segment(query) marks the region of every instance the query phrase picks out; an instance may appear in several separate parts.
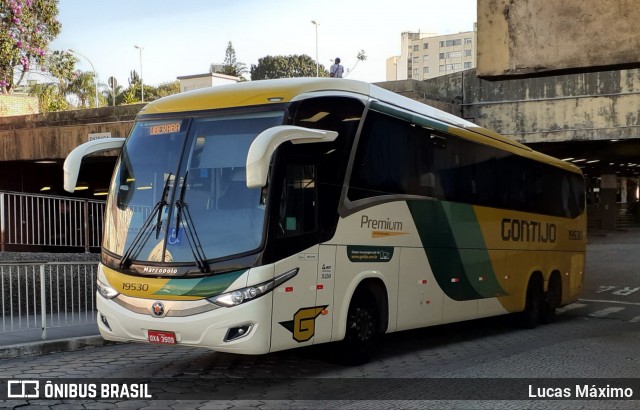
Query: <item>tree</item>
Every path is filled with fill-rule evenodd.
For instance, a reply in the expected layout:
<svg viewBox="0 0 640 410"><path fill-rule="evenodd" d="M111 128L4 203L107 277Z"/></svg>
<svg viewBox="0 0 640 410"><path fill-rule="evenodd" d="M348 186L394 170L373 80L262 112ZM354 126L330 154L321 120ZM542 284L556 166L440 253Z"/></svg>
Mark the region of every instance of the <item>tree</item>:
<svg viewBox="0 0 640 410"><path fill-rule="evenodd" d="M156 87L152 86L145 86L145 101L151 101L167 96L179 93L180 91L180 85L179 81L173 81L160 84Z"/></svg>
<svg viewBox="0 0 640 410"><path fill-rule="evenodd" d="M360 61L364 61L368 58L367 57L364 50L360 50L357 55L356 62L352 68L348 70L346 75L345 76L345 77L353 71L356 67Z"/></svg>
<svg viewBox="0 0 640 410"><path fill-rule="evenodd" d="M122 93L123 89L118 83L115 77L111 76L108 80L107 85L103 90L102 94L106 99L107 105L111 106L115 106L116 104L117 97Z"/></svg>
<svg viewBox="0 0 640 410"><path fill-rule="evenodd" d="M115 83L115 87L110 87L103 89L102 94L106 100L108 106L120 105L121 101L121 96L123 91L123 87Z"/></svg>
<svg viewBox="0 0 640 410"><path fill-rule="evenodd" d="M60 33L61 23L56 19L58 12L58 0L1 0L0 5L0 93L5 94L10 94L14 88L20 84L32 63L40 64L44 59L46 47ZM18 80L14 82L14 77L17 69L19 74Z"/></svg>
<svg viewBox="0 0 640 410"><path fill-rule="evenodd" d="M65 96L70 83L74 81L76 75L75 66L78 61L78 59L70 53L65 51L57 50L50 54L49 54L45 61L45 66L49 71L58 81L58 85L59 93L63 96Z"/></svg>
<svg viewBox="0 0 640 410"><path fill-rule="evenodd" d="M31 87L29 91L29 95L38 97L40 110L42 112L62 111L70 109L70 105L63 95L59 93L59 89L55 83L47 83L45 84L36 84Z"/></svg>
<svg viewBox="0 0 640 410"><path fill-rule="evenodd" d="M244 80L243 75L247 73L248 69L244 63L237 62L236 54L231 41L229 41L226 51L225 59L222 68L219 73L232 76L238 77Z"/></svg>
<svg viewBox="0 0 640 410"><path fill-rule="evenodd" d="M122 102L125 104L130 104L137 103L142 101L142 82L140 77L138 73L134 70L130 71L130 76L128 80L129 86L127 90L122 93L123 98Z"/></svg>
<svg viewBox="0 0 640 410"><path fill-rule="evenodd" d="M251 80L274 79L279 78L302 77L315 77L316 73L316 61L307 55L292 55L290 56L267 56L259 59L257 65L251 65ZM328 77L328 73L324 66L320 64L319 69L320 76Z"/></svg>
<svg viewBox="0 0 640 410"><path fill-rule="evenodd" d="M69 84L68 92L77 96L80 102L79 108L90 108L95 105L96 85L93 72L81 72L76 72L74 80Z"/></svg>

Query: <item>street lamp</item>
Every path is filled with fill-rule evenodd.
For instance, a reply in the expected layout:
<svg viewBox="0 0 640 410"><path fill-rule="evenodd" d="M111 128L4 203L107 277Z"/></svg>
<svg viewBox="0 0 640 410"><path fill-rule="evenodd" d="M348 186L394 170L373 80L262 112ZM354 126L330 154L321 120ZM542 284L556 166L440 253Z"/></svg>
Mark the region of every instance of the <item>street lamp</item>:
<svg viewBox="0 0 640 410"><path fill-rule="evenodd" d="M136 45L133 46L137 49L139 49L140 63L140 71L141 91L141 102L144 103L144 86L143 82L142 65L142 52L144 48L140 46Z"/></svg>
<svg viewBox="0 0 640 410"><path fill-rule="evenodd" d="M316 77L319 77L319 73L318 46L318 29L319 23L314 20L312 20L311 23L315 25L315 29L316 49Z"/></svg>
<svg viewBox="0 0 640 410"><path fill-rule="evenodd" d="M89 58L78 52L72 49L68 49L69 52L77 55L81 57L82 57L88 61L92 68L94 76L95 88L95 107L97 108L99 107L98 92L98 86L97 73L94 66Z"/></svg>

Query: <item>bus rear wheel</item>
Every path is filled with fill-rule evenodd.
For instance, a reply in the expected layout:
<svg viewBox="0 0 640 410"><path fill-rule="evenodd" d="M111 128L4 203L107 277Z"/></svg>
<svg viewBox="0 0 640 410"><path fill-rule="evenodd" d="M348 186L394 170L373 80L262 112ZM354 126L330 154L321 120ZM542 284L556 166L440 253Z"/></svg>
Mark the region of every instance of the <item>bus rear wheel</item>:
<svg viewBox="0 0 640 410"><path fill-rule="evenodd" d="M562 284L559 275L555 274L550 277L547 291L544 296L544 304L543 304L540 318L542 323L546 324L554 322L556 318L556 308L560 306L562 294Z"/></svg>
<svg viewBox="0 0 640 410"><path fill-rule="evenodd" d="M347 316L346 334L341 347L341 358L344 363L350 365L356 365L363 364L369 361L372 356L377 344L379 337L379 311L374 299L369 293L359 293L354 296L350 305Z"/></svg>
<svg viewBox="0 0 640 410"><path fill-rule="evenodd" d="M543 289L541 280L536 275L530 279L527 289L525 309L521 314L521 322L523 327L530 329L536 328L540 320L543 308Z"/></svg>

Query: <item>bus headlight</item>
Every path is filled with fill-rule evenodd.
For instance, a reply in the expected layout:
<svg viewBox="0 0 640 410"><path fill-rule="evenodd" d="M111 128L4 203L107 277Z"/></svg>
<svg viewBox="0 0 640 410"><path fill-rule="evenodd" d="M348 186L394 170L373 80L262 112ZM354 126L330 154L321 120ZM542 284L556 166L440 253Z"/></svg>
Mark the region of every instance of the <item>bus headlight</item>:
<svg viewBox="0 0 640 410"><path fill-rule="evenodd" d="M107 299L112 299L119 295L119 292L107 285L103 283L99 280L97 280L97 289L101 296L102 296Z"/></svg>
<svg viewBox="0 0 640 410"><path fill-rule="evenodd" d="M224 307L231 307L239 305L248 301L256 299L274 289L295 276L298 272L300 268L296 268L278 276L273 279L259 284L225 293L209 298L207 300L217 305Z"/></svg>

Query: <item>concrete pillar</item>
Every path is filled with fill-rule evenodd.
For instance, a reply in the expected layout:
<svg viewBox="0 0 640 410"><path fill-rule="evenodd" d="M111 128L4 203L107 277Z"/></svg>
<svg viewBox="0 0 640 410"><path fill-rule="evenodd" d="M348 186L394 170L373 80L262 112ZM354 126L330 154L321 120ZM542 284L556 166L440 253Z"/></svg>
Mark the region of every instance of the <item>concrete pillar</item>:
<svg viewBox="0 0 640 410"><path fill-rule="evenodd" d="M601 229L616 230L617 208L616 194L617 188L617 179L615 174L601 175L599 211L601 219Z"/></svg>

